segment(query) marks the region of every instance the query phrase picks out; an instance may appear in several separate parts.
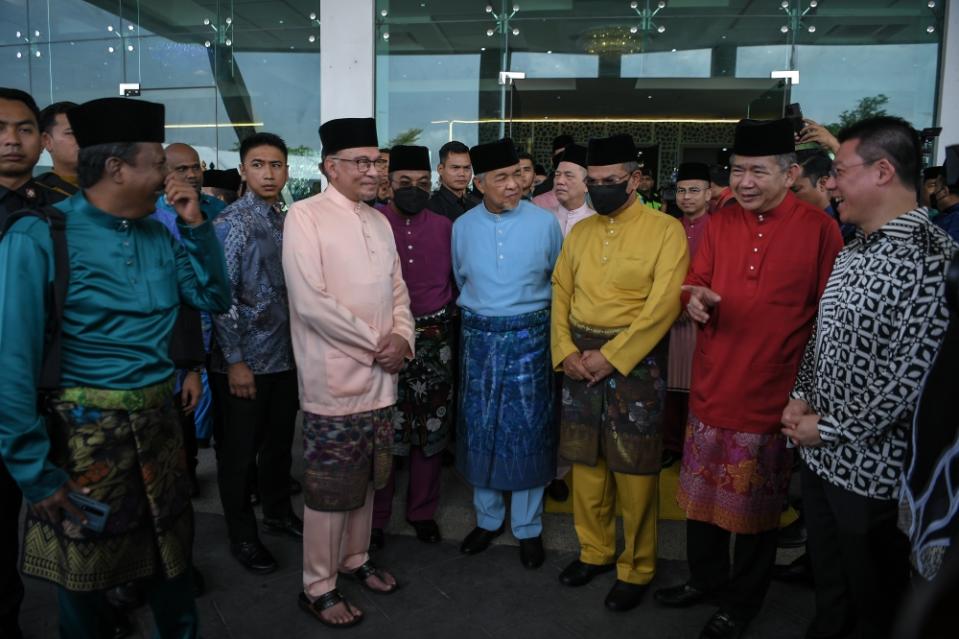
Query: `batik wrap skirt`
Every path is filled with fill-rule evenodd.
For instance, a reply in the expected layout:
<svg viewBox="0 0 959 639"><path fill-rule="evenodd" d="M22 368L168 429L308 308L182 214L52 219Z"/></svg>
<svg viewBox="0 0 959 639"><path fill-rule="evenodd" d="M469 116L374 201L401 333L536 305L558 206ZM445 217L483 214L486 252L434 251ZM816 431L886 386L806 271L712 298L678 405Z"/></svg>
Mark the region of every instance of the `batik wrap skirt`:
<svg viewBox="0 0 959 639"><path fill-rule="evenodd" d="M303 438L305 467L304 476L304 500L307 507L317 511L349 511L363 507L370 480L377 490L385 486L391 473L394 408L390 407L343 416L326 416L303 412Z"/></svg>
<svg viewBox="0 0 959 639"><path fill-rule="evenodd" d="M394 433L393 454L408 456L411 446L420 447L425 457L431 457L445 449L449 440L452 420L453 384L453 372L454 364L450 340L451 314L445 310L427 316L416 318L415 359L406 362L399 375L397 409L394 415Z"/></svg>
<svg viewBox="0 0 959 639"><path fill-rule="evenodd" d="M778 528L781 514L788 487L794 455L786 446L786 439L779 433L750 433L710 426L691 414L686 432L677 497L678 504L686 511L688 519L707 522L734 533L754 534Z"/></svg>
<svg viewBox="0 0 959 639"><path fill-rule="evenodd" d="M550 340L549 309L526 314L503 317L487 317L463 310L462 315L460 385L457 432L457 469L473 487L503 490L523 490L547 485L555 474L556 433L552 407L553 381L550 359Z"/></svg>
<svg viewBox="0 0 959 639"><path fill-rule="evenodd" d="M571 462L595 466L600 455L604 458L610 471L632 475L658 474L661 468L663 407L665 402L667 345L664 339L626 376L616 371L600 383L589 388L586 381L576 381L564 376L561 403L560 456ZM587 327L571 322L573 342L581 352L598 349L624 329L603 329Z"/></svg>
<svg viewBox="0 0 959 639"><path fill-rule="evenodd" d="M51 581L71 591L84 592L105 590L114 586L148 577L174 578L190 569L193 532L193 517L190 499L190 486L180 427L172 400L173 380L138 390L109 390L85 388L65 388L49 405L47 417L51 446L50 459L78 484L90 490L89 497L111 507L104 532L93 532L66 519L59 527L40 519L28 511L23 542L23 573Z"/></svg>

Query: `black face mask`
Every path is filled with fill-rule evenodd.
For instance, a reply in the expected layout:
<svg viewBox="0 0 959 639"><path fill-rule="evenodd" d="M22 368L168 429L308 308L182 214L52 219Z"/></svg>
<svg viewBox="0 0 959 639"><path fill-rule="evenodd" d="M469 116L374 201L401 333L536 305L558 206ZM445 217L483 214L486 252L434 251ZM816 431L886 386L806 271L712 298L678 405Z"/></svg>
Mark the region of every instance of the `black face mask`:
<svg viewBox="0 0 959 639"><path fill-rule="evenodd" d="M602 215L608 215L620 209L628 200L631 193L626 187L628 185L629 179L619 183L608 185L586 185L592 206L595 211Z"/></svg>
<svg viewBox="0 0 959 639"><path fill-rule="evenodd" d="M411 216L420 213L426 206L430 197L430 193L416 186L410 186L394 190L392 202L401 213Z"/></svg>

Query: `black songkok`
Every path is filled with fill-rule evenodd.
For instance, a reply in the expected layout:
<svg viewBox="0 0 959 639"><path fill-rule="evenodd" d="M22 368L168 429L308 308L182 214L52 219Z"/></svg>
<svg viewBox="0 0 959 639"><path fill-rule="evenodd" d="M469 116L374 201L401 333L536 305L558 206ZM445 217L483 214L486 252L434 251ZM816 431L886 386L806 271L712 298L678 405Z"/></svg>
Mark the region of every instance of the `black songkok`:
<svg viewBox="0 0 959 639"><path fill-rule="evenodd" d="M690 163L681 163L678 168L676 182L687 180L700 180L710 182L711 180L709 166L704 163L698 163L692 162Z"/></svg>
<svg viewBox="0 0 959 639"><path fill-rule="evenodd" d="M495 170L513 166L519 163L519 158L511 138L504 138L495 142L475 146L470 149L470 157L474 174L483 174Z"/></svg>
<svg viewBox="0 0 959 639"><path fill-rule="evenodd" d="M922 175L923 181L933 180L943 173L943 166L931 166L923 170Z"/></svg>
<svg viewBox="0 0 959 639"><path fill-rule="evenodd" d="M318 128L324 155L332 155L344 149L365 147L363 148L379 147L376 129L375 118L341 118L327 121Z"/></svg>
<svg viewBox="0 0 959 639"><path fill-rule="evenodd" d="M638 151L631 136L627 134L620 134L605 138L596 138L589 141L587 160L589 166L604 166L637 161Z"/></svg>
<svg viewBox="0 0 959 639"><path fill-rule="evenodd" d="M575 143L574 137L564 134L554 138L552 147L554 155L558 151L564 149L568 146Z"/></svg>
<svg viewBox="0 0 959 639"><path fill-rule="evenodd" d="M79 147L84 148L103 144L124 143L163 143L165 139L165 105L147 101L116 97L92 100L71 109L66 114Z"/></svg>
<svg viewBox="0 0 959 639"><path fill-rule="evenodd" d="M769 120L759 120L743 119L736 125L733 153L738 156L752 157L771 156L794 153L796 149L793 126L789 119Z"/></svg>
<svg viewBox="0 0 959 639"><path fill-rule="evenodd" d="M568 162L576 164L584 168L587 168L587 148L580 145L574 144L569 144L557 161L557 167L560 162Z"/></svg>
<svg viewBox="0 0 959 639"><path fill-rule="evenodd" d="M389 172L404 170L419 171L431 171L430 157L428 148L423 146L413 146L400 145L392 147L389 157Z"/></svg>
<svg viewBox="0 0 959 639"><path fill-rule="evenodd" d="M238 192L241 182L241 178L237 169L222 170L214 169L210 169L203 172L203 187L217 188L234 192Z"/></svg>

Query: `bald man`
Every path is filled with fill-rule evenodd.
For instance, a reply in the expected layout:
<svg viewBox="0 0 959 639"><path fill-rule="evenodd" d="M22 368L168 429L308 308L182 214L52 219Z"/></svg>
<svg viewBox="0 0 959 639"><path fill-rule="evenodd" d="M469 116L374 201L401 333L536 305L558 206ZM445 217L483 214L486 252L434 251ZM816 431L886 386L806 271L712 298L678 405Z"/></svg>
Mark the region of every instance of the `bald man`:
<svg viewBox="0 0 959 639"><path fill-rule="evenodd" d="M206 373L204 367L205 353L210 348L211 321L205 313L200 318L193 309L182 307L179 319L174 331L174 348L181 356L174 362L178 367L176 375L175 397L181 409L178 413L182 426L193 493L199 492L195 471L197 464L197 432L206 433L212 430L212 402ZM225 203L213 196L201 193L203 173L197 151L185 143L173 143L165 148L166 164L170 172L183 179L199 193L200 209L207 221L211 221L226 207ZM161 193L156 202L156 210L151 217L164 225L176 239L180 240L180 231L177 224L177 213ZM202 349L198 349L199 332L202 328Z"/></svg>

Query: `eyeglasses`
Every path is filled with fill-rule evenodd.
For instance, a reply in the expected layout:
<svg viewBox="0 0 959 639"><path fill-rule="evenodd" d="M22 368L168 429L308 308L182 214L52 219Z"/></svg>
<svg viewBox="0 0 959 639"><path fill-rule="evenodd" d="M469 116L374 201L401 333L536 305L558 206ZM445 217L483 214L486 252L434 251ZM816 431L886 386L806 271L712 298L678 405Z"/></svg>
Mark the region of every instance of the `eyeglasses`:
<svg viewBox="0 0 959 639"><path fill-rule="evenodd" d="M387 158L383 158L381 157L374 161L374 165L378 168L380 168L388 166L389 161Z"/></svg>
<svg viewBox="0 0 959 639"><path fill-rule="evenodd" d="M339 161L349 162L354 164L358 172L365 173L369 171L371 167L372 167L382 160L380 158L372 159L366 157L352 158L345 158L334 156L330 156L330 158Z"/></svg>
<svg viewBox="0 0 959 639"><path fill-rule="evenodd" d="M677 196L686 195L686 194L695 196L700 194L705 190L698 187L691 187L689 188L677 188L676 191Z"/></svg>
<svg viewBox="0 0 959 639"><path fill-rule="evenodd" d="M843 176L846 170L860 166L867 166L876 162L878 160L874 160L870 161L866 161L858 163L843 165L837 169L834 165L829 172L829 176L835 179Z"/></svg>

